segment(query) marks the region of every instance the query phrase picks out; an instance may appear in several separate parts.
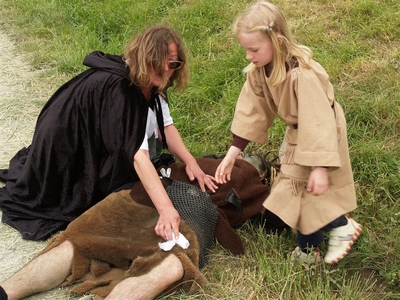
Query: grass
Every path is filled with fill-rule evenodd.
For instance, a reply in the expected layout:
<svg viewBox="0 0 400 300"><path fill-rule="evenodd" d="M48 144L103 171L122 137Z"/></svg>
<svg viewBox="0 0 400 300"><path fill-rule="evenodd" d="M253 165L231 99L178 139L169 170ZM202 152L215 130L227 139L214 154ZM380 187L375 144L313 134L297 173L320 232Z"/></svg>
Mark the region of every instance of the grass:
<svg viewBox="0 0 400 300"><path fill-rule="evenodd" d="M247 254L242 257L233 257L217 244L212 250L209 264L204 271L211 284L203 291L193 296L178 293L166 298L181 299L390 299L400 298L399 216L400 212L400 82L399 78L400 46L400 20L398 0L311 0L290 1L277 0L273 2L284 10L298 40L314 49L315 57L327 70L336 89L336 97L344 109L348 123L349 146L356 184L359 207L352 215L365 226L363 234L347 258L334 267L326 266L309 270L296 269L288 263L287 255L294 248L295 243L291 234L267 235L265 231L250 222L238 229L246 244ZM155 22L172 24L183 36L189 52L191 71L190 84L184 93L171 92L171 106L173 117L188 147L195 156L225 154L231 139L229 128L236 100L245 79L241 70L247 63L230 29L236 15L251 1L227 0L151 0L145 1L101 0L0 0L0 29L8 33L16 43L19 51L29 57L34 69L39 70L49 94L61 83L84 69L81 63L85 55L94 50L120 54L126 41L132 34ZM277 120L271 129L269 142L265 145L249 144L247 151L262 153L278 150L285 127ZM35 99L35 105L40 108L48 98Z"/></svg>

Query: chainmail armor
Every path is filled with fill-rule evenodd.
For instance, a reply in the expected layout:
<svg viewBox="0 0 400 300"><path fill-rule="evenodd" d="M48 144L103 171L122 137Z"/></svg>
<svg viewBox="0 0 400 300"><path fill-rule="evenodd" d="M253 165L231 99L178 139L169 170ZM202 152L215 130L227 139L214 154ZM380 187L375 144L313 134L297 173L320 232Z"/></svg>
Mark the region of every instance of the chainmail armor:
<svg viewBox="0 0 400 300"><path fill-rule="evenodd" d="M178 181L173 181L166 189L167 193L176 209L179 213L181 217L195 233L197 237L200 249L199 260L199 266L200 268L206 265L208 261L207 254L213 243L214 237L214 232L216 225L218 214L218 208L212 201L210 195L202 191L194 185Z"/></svg>

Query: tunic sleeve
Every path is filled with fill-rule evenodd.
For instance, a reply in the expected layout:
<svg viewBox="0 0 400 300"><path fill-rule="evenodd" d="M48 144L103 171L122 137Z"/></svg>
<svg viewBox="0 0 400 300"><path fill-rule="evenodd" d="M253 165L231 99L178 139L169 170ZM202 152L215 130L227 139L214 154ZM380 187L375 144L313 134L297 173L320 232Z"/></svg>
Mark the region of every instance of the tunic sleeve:
<svg viewBox="0 0 400 300"><path fill-rule="evenodd" d="M270 98L264 91L261 86L257 81L258 74L252 73L254 74L248 74L248 77L242 89L237 102L233 121L231 126L231 130L234 134L251 141L262 143L266 143L268 140L268 130L274 119L276 112L276 106Z"/></svg>
<svg viewBox="0 0 400 300"><path fill-rule="evenodd" d="M298 164L308 166L317 166L340 167L341 163L338 146L338 135L336 121L332 106L334 102L333 99L333 88L327 76L320 76L310 69L303 69L301 73L292 72L292 78L298 101L298 137L294 160Z"/></svg>

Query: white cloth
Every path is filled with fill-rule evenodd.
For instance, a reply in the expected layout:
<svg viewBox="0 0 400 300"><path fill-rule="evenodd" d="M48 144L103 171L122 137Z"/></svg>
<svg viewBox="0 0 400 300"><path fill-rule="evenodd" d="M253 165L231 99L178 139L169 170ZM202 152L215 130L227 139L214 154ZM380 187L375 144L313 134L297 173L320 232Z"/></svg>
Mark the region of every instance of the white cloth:
<svg viewBox="0 0 400 300"><path fill-rule="evenodd" d="M171 168L167 168L167 169L166 171L163 167L162 169L161 167L160 172L162 176L162 177L159 178L165 177L163 178L170 178L171 172Z"/></svg>
<svg viewBox="0 0 400 300"><path fill-rule="evenodd" d="M189 241L186 238L183 234L179 233L179 235L178 239L175 239L174 233L172 233L172 239L162 243L158 243L159 248L163 250L164 251L169 251L177 244L184 249L187 249L190 245Z"/></svg>
<svg viewBox="0 0 400 300"><path fill-rule="evenodd" d="M144 139L140 149L149 150L148 141L149 138L153 136L153 133L157 139L158 137L158 127L156 115L155 111L153 111L150 107L148 110L148 114L146 127L146 131ZM173 120L170 114L170 110L168 104L165 99L161 96L159 96L163 115L164 127L173 124Z"/></svg>

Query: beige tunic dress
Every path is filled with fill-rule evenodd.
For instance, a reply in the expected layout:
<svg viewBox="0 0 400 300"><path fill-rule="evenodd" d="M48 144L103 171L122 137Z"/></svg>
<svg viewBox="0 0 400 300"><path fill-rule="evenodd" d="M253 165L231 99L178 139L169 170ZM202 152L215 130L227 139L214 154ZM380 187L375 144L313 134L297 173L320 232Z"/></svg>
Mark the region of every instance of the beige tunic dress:
<svg viewBox="0 0 400 300"><path fill-rule="evenodd" d="M268 139L268 130L276 115L288 125L284 139L285 149L284 155L281 161L281 171L274 183L270 194L264 202L264 207L279 216L285 223L307 235L313 233L345 213L353 210L357 207L354 183L348 149L346 122L342 108L334 99L333 87L325 70L316 61L311 61L311 69L296 67L289 71L285 81L274 87L268 86L268 80L264 68L259 68L256 72L249 74L238 100L231 129L234 134L254 142L266 143ZM328 190L324 195L314 196L306 191L306 185L312 166L324 166L329 167L329 175L330 185Z"/></svg>

